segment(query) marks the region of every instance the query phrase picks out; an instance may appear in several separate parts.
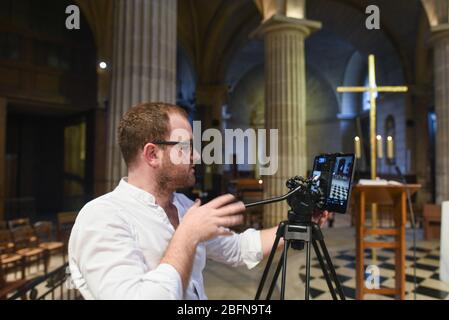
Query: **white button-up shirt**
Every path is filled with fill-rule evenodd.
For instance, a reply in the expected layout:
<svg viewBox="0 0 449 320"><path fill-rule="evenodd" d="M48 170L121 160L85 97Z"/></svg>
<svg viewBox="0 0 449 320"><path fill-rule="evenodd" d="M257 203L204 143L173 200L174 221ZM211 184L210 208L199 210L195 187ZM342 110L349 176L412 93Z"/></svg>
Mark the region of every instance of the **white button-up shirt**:
<svg viewBox="0 0 449 320"><path fill-rule="evenodd" d="M81 293L85 299L207 299L204 289L202 272L205 267L207 258L235 266L242 265L252 268L262 259L262 250L260 232L250 228L242 233L229 236L221 236L199 244L197 248L188 287L183 291L181 277L175 268L169 264L159 264L175 231L163 209L155 203L155 198L151 194L128 183L125 177L114 190L86 204L79 213L71 233L68 249L71 278L75 286ZM174 192L172 200L177 209L180 222L188 209L192 206L193 202L184 195Z"/></svg>

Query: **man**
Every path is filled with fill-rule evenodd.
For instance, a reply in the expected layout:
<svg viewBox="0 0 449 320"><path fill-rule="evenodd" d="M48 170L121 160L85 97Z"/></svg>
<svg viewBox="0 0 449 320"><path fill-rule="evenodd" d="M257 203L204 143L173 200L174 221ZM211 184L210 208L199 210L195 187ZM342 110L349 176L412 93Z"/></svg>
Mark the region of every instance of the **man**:
<svg viewBox="0 0 449 320"><path fill-rule="evenodd" d="M207 299L204 290L202 272L208 258L231 265L245 265L252 269L270 250L274 241L276 228L259 231L249 229L240 234L233 233L227 228L240 224L245 206L231 195L223 195L203 205L198 200L194 202L174 191L181 188L192 187L195 182L193 161L199 157L192 146L192 130L185 111L177 106L161 103L148 103L133 107L124 116L119 125L119 145L128 170L128 177L121 180L115 190L86 204L79 213L69 241L69 261L72 280L85 299ZM315 217L315 221L323 224L327 216L326 212Z"/></svg>

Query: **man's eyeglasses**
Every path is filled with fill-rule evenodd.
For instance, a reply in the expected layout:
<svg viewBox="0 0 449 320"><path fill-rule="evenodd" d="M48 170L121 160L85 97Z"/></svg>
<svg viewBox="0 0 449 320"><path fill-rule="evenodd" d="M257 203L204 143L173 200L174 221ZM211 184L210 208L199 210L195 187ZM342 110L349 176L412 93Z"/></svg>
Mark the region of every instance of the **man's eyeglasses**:
<svg viewBox="0 0 449 320"><path fill-rule="evenodd" d="M159 145L179 145L182 151L187 152L193 153L193 140L190 140L186 141L155 141L151 142L151 143Z"/></svg>

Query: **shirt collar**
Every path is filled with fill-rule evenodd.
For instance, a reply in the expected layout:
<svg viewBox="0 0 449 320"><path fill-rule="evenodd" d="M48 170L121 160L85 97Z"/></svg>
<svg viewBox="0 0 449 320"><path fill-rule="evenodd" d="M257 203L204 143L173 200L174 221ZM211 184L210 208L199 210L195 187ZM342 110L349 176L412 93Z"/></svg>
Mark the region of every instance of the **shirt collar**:
<svg viewBox="0 0 449 320"><path fill-rule="evenodd" d="M116 188L116 190L123 192L131 196L139 201L144 203L145 205L156 206L155 198L152 194L129 183L128 184L128 179L129 178L125 177L120 180L119 184Z"/></svg>

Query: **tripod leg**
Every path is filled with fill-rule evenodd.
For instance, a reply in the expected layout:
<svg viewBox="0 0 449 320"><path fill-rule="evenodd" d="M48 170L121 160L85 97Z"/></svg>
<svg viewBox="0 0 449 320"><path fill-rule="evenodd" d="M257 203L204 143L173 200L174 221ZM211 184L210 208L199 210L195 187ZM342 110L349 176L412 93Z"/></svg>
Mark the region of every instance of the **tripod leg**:
<svg viewBox="0 0 449 320"><path fill-rule="evenodd" d="M328 287L333 299L333 300L337 300L337 296L334 288L329 274L326 266L324 263L323 257L315 240L312 241L312 242L314 250L319 262Z"/></svg>
<svg viewBox="0 0 449 320"><path fill-rule="evenodd" d="M320 246L322 250L328 266L330 270L331 275L335 283L337 291L339 295L341 300L345 300L345 295L342 288L339 280L332 262L326 246L323 238L322 240L319 240Z"/></svg>
<svg viewBox="0 0 449 320"><path fill-rule="evenodd" d="M290 241L284 239L284 250L282 258L283 258L282 267L282 272L281 289L281 293L280 300L284 300L285 298L285 285L286 279L287 259L287 255L288 247L290 243Z"/></svg>
<svg viewBox="0 0 449 320"><path fill-rule="evenodd" d="M284 255L283 252L280 258L274 275L273 274L273 278L267 294L266 300L270 300L276 283L280 273L280 271L283 265L283 257Z"/></svg>
<svg viewBox="0 0 449 320"><path fill-rule="evenodd" d="M275 240L273 245L266 265L260 282L259 285L255 298L255 300L259 300L270 268L280 240L280 232L277 232ZM281 225L278 227L281 228Z"/></svg>
<svg viewBox="0 0 449 320"><path fill-rule="evenodd" d="M310 257L311 253L310 246L310 242L308 241L305 242L306 248L306 272L305 291L305 300L309 300L310 298L310 264L311 266Z"/></svg>

